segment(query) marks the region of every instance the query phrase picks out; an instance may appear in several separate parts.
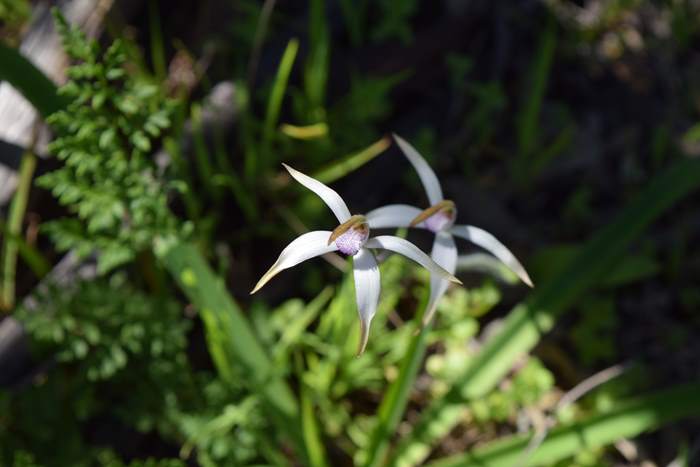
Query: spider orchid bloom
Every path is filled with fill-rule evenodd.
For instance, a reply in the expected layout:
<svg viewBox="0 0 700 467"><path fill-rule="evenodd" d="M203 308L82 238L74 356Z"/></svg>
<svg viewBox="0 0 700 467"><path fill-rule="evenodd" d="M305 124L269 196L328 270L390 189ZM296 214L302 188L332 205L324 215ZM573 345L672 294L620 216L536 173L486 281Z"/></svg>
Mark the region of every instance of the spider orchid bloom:
<svg viewBox="0 0 700 467"><path fill-rule="evenodd" d="M385 236L369 237L370 231L366 217L361 215L351 215L349 209L338 193L322 183L288 166L283 164L292 177L319 196L330 208L340 223L333 231L312 231L298 237L285 248L272 266L261 278L251 293L255 293L280 272L309 259L328 253L338 251L353 258L353 271L361 334L358 355L364 351L368 340L370 324L376 312L380 293L380 276L377 262L371 249L382 249L401 254L425 267L434 275L449 281L461 284L459 280L436 263L416 246L404 239L393 236Z"/></svg>
<svg viewBox="0 0 700 467"><path fill-rule="evenodd" d="M373 210L366 215L370 228L387 228L410 227L424 228L436 234L431 253L432 259L453 275L457 262L457 250L453 236L461 237L487 250L506 265L511 270L528 286L533 287L531 279L521 264L511 252L491 234L484 230L470 225L454 225L457 213L455 203L444 199L440 184L434 172L414 147L397 135L393 135L399 146L416 170L426 191L431 207L424 210L404 204L390 205ZM438 276L431 274L431 293L423 319L423 326L428 323L435 312L438 302L447 290L448 283Z"/></svg>

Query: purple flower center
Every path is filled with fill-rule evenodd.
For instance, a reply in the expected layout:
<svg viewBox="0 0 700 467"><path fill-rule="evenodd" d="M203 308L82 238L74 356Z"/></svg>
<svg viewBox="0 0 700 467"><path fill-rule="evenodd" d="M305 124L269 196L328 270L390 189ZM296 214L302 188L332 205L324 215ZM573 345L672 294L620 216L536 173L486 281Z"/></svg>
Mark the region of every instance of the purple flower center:
<svg viewBox="0 0 700 467"><path fill-rule="evenodd" d="M456 217L456 213L453 209L451 210L441 210L426 219L424 222L425 227L429 230L435 233L448 229L453 225Z"/></svg>
<svg viewBox="0 0 700 467"><path fill-rule="evenodd" d="M335 241L337 247L340 252L346 255L353 256L364 246L369 236L369 229L366 224L362 224L362 225L355 227L349 229L338 237Z"/></svg>

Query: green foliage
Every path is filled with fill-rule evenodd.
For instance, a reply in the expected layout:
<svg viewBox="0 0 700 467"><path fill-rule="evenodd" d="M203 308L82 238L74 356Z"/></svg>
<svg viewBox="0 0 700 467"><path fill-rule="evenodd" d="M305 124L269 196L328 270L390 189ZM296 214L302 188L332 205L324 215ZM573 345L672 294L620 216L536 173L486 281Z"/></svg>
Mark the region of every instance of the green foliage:
<svg viewBox="0 0 700 467"><path fill-rule="evenodd" d="M376 124L388 115L392 108L390 93L395 86L407 78L409 72L401 72L389 76L375 77L368 77L356 73L352 75L349 92L331 109L329 116L330 128L338 130L333 135L338 144L345 147L352 147L356 141L368 141L376 138Z"/></svg>
<svg viewBox="0 0 700 467"><path fill-rule="evenodd" d="M551 372L544 367L536 358L529 358L526 364L517 371L513 378L504 383L502 390L492 392L484 398L470 403L469 410L475 421L481 423L494 421L499 422L514 421L521 409L537 405L545 395L548 395L554 386L554 378Z"/></svg>
<svg viewBox="0 0 700 467"><path fill-rule="evenodd" d="M233 387L208 374L194 374L186 356L188 321L183 319L180 307L170 299L150 296L133 289L118 274L109 280L88 281L68 288L51 290L38 297L33 310L22 310L16 315L24 323L40 355L54 355L59 365L46 379L18 396L10 396L6 401L14 408L5 412L5 419L0 421L0 432L11 429L17 436L9 446L35 446L39 440L57 438L56 428L63 427L62 439L71 441L51 453L55 456L50 462L49 452L35 452L48 465L75 465L76 459L108 466L181 466L180 460L147 460L123 464L113 453L89 448L79 431L79 423L107 414L142 432L156 430L166 438L184 442L181 453L185 457L195 455L201 465L242 464L258 459L269 427L257 397L248 395L240 384ZM71 417L71 424L62 425L57 421L66 416ZM31 427L35 422L43 422L41 431ZM40 397L46 404L38 406L32 402Z"/></svg>
<svg viewBox="0 0 700 467"><path fill-rule="evenodd" d="M382 0L375 2L369 2L365 0L340 0L339 5L345 21L345 26L350 39L354 46L360 46L368 37L375 42L397 39L405 45L411 43L413 39L413 32L411 22L418 9L418 0Z"/></svg>
<svg viewBox="0 0 700 467"><path fill-rule="evenodd" d="M165 395L173 396L189 385L188 379L191 372L185 352L187 344L186 334L190 326L187 320L182 319L180 308L172 300L148 296L133 289L120 278L114 277L109 281L93 281L81 283L68 289L50 290L38 297L36 305L39 310L21 310L18 314L36 345L40 355L53 355L60 364L72 368L75 373L70 384L78 384L78 380L85 379L87 394L97 390L97 383L108 382L114 387L127 387L139 394L139 398L128 398L112 411L141 431L168 427L167 421L160 418L165 410ZM92 412L92 401L77 412L87 416ZM91 394L88 401L98 394Z"/></svg>
<svg viewBox="0 0 700 467"><path fill-rule="evenodd" d="M276 454L266 442L270 442L270 425L265 417L263 408L259 397L242 393L232 393L229 387L219 379L210 379L199 386L201 400L199 404L186 410L175 411L172 415L173 420L182 436L183 442L180 454L189 458L194 453L199 464L205 467L223 465L247 465L261 456L267 457L272 464Z"/></svg>
<svg viewBox="0 0 700 467"><path fill-rule="evenodd" d="M378 41L393 38L399 39L402 43L406 44L410 43L413 37L410 22L418 7L418 0L381 0L376 3L380 11L378 16L380 20L375 26L372 34L372 38Z"/></svg>
<svg viewBox="0 0 700 467"><path fill-rule="evenodd" d="M185 467L186 465L181 459L156 459L150 458L142 460L140 459L136 459L129 462L124 462L117 457L111 450L103 450L96 455L96 464L102 467Z"/></svg>
<svg viewBox="0 0 700 467"><path fill-rule="evenodd" d="M601 360L607 361L615 355L615 345L614 332L618 322L614 307L614 302L612 298L591 297L583 306L580 314L581 322L571 334L581 359L585 364L589 365Z"/></svg>
<svg viewBox="0 0 700 467"><path fill-rule="evenodd" d="M156 141L170 125L174 103L167 100L159 87L142 81L129 74L126 66L127 58L122 42L117 41L102 54L96 42L87 40L80 31L71 28L57 12L56 20L66 51L75 62L68 70L69 81L59 92L70 101L68 106L49 117L49 121L57 136L49 149L65 164L62 168L38 178L40 186L50 189L62 205L66 206L77 217L48 223L46 228L60 250L74 249L82 256L99 251L99 270L103 273L132 260L137 253L149 249L156 237L180 234L178 224L167 206L168 188L150 155Z"/></svg>
<svg viewBox="0 0 700 467"><path fill-rule="evenodd" d="M30 5L28 0L0 0L0 37L6 36L10 36L11 39L21 31L22 26L28 19L30 15Z"/></svg>
<svg viewBox="0 0 700 467"><path fill-rule="evenodd" d="M75 290L50 290L38 297L36 305L41 311L20 310L17 314L34 341L55 356L59 362L78 364L81 372L91 381L109 380L129 365L131 361L148 360L152 362L151 369L155 375L159 373L171 373L186 364L185 348L187 343L186 334L189 328L189 321L182 319L181 310L176 303L169 299L146 295L132 289L123 276L115 276L108 280L82 282L75 286Z"/></svg>
<svg viewBox="0 0 700 467"><path fill-rule="evenodd" d="M25 19L29 16L29 5L27 0L0 0L0 21L10 23L20 20Z"/></svg>
<svg viewBox="0 0 700 467"><path fill-rule="evenodd" d="M10 465L13 467L40 467L40 465L36 463L34 456L30 453L25 451L19 451L15 452L13 461Z"/></svg>
<svg viewBox="0 0 700 467"><path fill-rule="evenodd" d="M679 418L700 413L700 402L696 396L700 385L696 383L683 385L667 390L624 401L608 412L597 413L580 421L553 430L538 449L527 460L526 465L548 465L574 455L583 449L588 450L625 438L637 435L660 425ZM432 467L483 466L509 466L522 461L532 434L507 437L471 451L427 464Z"/></svg>
<svg viewBox="0 0 700 467"><path fill-rule="evenodd" d="M267 413L280 430L280 435L295 443L300 457L305 455L304 447L298 431L295 427L300 427L297 402L282 376L276 373L276 369L236 303L226 291L221 281L213 272L194 246L183 243L159 242L156 252L163 264L198 309L206 330L207 343L209 351L220 378L232 389L240 387L242 381L244 387L254 393L259 394Z"/></svg>
<svg viewBox="0 0 700 467"><path fill-rule="evenodd" d="M295 61L299 44L297 39L292 39L288 43L280 62L277 74L273 83L268 102L267 109L263 126L263 136L262 157L264 161L268 161L273 134L278 123L283 98L287 89L288 79ZM263 169L268 169L267 164L263 164Z"/></svg>
<svg viewBox="0 0 700 467"><path fill-rule="evenodd" d="M325 120L325 102L329 71L330 51L330 36L329 29L326 19L326 0L311 0L309 18L309 42L312 46L305 66L304 81L305 96L307 101L309 123L313 123Z"/></svg>

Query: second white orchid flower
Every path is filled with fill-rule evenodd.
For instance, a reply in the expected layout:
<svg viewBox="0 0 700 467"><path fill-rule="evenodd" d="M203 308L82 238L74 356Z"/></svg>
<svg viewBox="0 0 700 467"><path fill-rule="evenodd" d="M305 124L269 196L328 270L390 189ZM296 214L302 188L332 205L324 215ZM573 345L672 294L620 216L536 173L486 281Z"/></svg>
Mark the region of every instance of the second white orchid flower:
<svg viewBox="0 0 700 467"><path fill-rule="evenodd" d="M251 293L255 293L278 273L309 259L328 253L338 251L353 258L353 270L358 311L360 322L360 341L358 355L363 352L367 343L371 321L376 313L380 292L380 276L377 262L371 249L384 249L401 254L427 268L433 276L449 281L461 283L454 275L439 265L409 241L398 237L386 235L369 238L370 227L366 217L361 215L351 215L346 204L337 192L320 182L288 166L283 164L292 177L319 196L333 212L340 223L333 231L313 231L299 236L285 248L271 268L260 279Z"/></svg>
<svg viewBox="0 0 700 467"><path fill-rule="evenodd" d="M449 272L454 275L457 262L457 249L452 236L461 237L487 250L500 260L528 286L533 287L533 283L522 265L506 247L487 231L471 225L454 225L457 213L454 202L444 199L442 189L434 172L416 149L399 136L393 135L399 146L416 170L426 191L431 207L424 210L409 205L399 204L382 207L369 212L366 217L371 228L417 227L426 229L436 233L431 255L432 259ZM438 302L447 290L448 282L431 273L431 293L423 318L424 325L430 321L435 312Z"/></svg>

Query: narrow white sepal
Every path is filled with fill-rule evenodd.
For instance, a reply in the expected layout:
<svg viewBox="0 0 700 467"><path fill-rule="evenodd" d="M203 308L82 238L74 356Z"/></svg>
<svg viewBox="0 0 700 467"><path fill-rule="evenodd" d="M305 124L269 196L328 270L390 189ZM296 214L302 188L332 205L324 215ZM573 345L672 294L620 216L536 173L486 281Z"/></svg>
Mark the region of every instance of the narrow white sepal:
<svg viewBox="0 0 700 467"><path fill-rule="evenodd" d="M425 189L431 205L435 205L444 199L440 184L434 172L425 160L412 145L396 134L392 134L404 154L409 160L417 172Z"/></svg>
<svg viewBox="0 0 700 467"><path fill-rule="evenodd" d="M320 255L336 251L337 247L334 242L330 245L327 244L331 233L330 231L312 231L300 236L290 243L281 253L277 260L273 265L261 278L251 292L251 295L255 293L277 274L283 270L290 268L304 261Z"/></svg>
<svg viewBox="0 0 700 467"><path fill-rule="evenodd" d="M371 322L377 310L381 286L379 269L372 252L366 248L362 248L353 258L353 269L357 306L360 322L360 339L358 349L358 355L363 353L368 341Z"/></svg>
<svg viewBox="0 0 700 467"><path fill-rule="evenodd" d="M507 247L506 247L491 234L484 230L474 226L466 225L459 225L451 227L450 231L455 235L465 239L483 248L488 251L500 260L526 284L531 287L535 287L534 286L528 274L522 265Z"/></svg>
<svg viewBox="0 0 700 467"><path fill-rule="evenodd" d="M447 232L438 232L435 237L431 254L431 258L448 272L454 274L456 269L457 257L457 249L451 234ZM430 296L422 321L423 326L427 325L431 320L437 308L438 303L447 290L449 282L440 276L431 273L430 280Z"/></svg>
<svg viewBox="0 0 700 467"><path fill-rule="evenodd" d="M388 236L379 236L369 239L365 245L368 248L375 248L389 250L402 255L416 262L427 269L431 272L448 280L460 284L462 282L436 263L416 246L407 240L398 237Z"/></svg>
<svg viewBox="0 0 700 467"><path fill-rule="evenodd" d="M366 214L367 220L371 229L384 228L393 228L408 227L413 219L415 219L423 210L409 205L401 204L394 204L381 207L373 210Z"/></svg>
<svg viewBox="0 0 700 467"><path fill-rule="evenodd" d="M457 271L465 271L482 273L491 275L498 280L510 285L516 284L520 282L520 278L500 260L491 254L486 252L475 252L470 254L459 255L457 259Z"/></svg>
<svg viewBox="0 0 700 467"><path fill-rule="evenodd" d="M338 193L321 182L298 171L283 163L283 165L293 178L320 197L328 206L341 224L346 221L351 217L350 211L345 203Z"/></svg>

